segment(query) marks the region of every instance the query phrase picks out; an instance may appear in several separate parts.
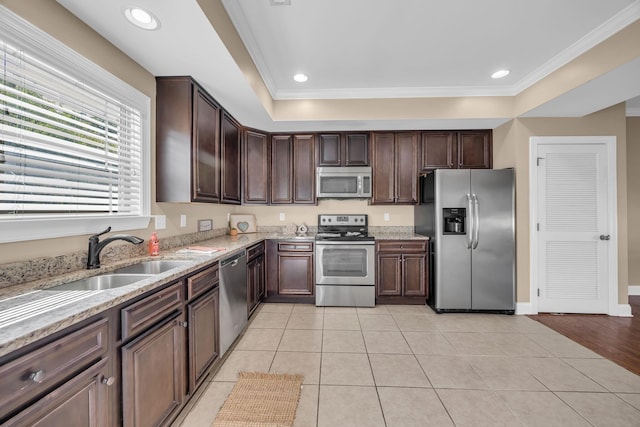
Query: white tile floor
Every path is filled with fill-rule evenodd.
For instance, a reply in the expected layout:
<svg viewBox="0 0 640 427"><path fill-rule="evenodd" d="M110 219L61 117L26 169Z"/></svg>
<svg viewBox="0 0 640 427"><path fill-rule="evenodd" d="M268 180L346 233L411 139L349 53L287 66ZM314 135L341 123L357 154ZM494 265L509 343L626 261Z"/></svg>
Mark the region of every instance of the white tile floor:
<svg viewBox="0 0 640 427"><path fill-rule="evenodd" d="M186 427L209 427L232 388L239 370L302 373L305 377L295 425L309 427L385 426L389 427L432 426L640 426L640 377L611 362L527 317L480 314L435 314L426 306L377 306L373 308L317 308L311 305L277 304L261 304L246 332L220 369L182 425Z"/></svg>

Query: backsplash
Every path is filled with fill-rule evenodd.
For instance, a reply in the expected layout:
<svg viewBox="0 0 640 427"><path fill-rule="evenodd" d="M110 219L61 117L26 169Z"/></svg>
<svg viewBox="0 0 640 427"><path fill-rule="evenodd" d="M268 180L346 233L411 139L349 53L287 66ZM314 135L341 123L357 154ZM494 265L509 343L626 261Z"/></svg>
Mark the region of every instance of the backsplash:
<svg viewBox="0 0 640 427"><path fill-rule="evenodd" d="M85 269L87 261L87 250L66 254L0 265L0 288L4 288L67 273ZM111 244L102 251L100 258L103 264L111 263L131 258L143 256L147 253L147 246L146 242L139 245L126 244ZM228 234L228 229L224 228L214 229L214 230L160 238L160 250L168 250L175 247L185 246L190 244Z"/></svg>

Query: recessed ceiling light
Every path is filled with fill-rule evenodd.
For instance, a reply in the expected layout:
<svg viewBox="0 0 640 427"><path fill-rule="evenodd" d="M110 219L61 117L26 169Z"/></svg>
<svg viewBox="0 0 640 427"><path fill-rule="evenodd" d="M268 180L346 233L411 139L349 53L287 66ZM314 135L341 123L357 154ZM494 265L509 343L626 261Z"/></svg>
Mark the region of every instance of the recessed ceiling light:
<svg viewBox="0 0 640 427"><path fill-rule="evenodd" d="M493 73L491 76L494 79L499 79L507 76L510 72L510 70L506 69L502 69Z"/></svg>
<svg viewBox="0 0 640 427"><path fill-rule="evenodd" d="M278 6L291 5L291 0L270 0L271 7L272 6Z"/></svg>
<svg viewBox="0 0 640 427"><path fill-rule="evenodd" d="M298 73L293 76L293 79L297 82L298 82L302 83L307 81L308 80L308 76L307 75L302 73Z"/></svg>
<svg viewBox="0 0 640 427"><path fill-rule="evenodd" d="M154 30L159 28L159 21L154 15L147 11L138 7L131 7L126 9L125 9L124 13L126 17L131 23L140 28L148 30Z"/></svg>

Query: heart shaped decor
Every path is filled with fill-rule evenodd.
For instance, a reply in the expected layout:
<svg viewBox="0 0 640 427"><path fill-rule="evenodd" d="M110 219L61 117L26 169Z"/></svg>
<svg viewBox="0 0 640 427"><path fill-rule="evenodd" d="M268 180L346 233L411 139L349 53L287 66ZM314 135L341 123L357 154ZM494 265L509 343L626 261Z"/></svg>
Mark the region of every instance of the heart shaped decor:
<svg viewBox="0 0 640 427"><path fill-rule="evenodd" d="M245 221L243 221L237 223L237 227L241 232L245 232L247 231L249 227L249 223Z"/></svg>

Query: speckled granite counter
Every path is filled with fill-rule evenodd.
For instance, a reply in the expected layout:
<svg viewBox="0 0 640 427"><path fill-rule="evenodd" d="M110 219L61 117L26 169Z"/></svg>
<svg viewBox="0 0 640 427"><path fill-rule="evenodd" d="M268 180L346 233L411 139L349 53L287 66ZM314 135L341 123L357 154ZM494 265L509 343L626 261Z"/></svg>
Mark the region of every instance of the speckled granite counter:
<svg viewBox="0 0 640 427"><path fill-rule="evenodd" d="M225 249L212 254L188 254L176 253L184 246L162 251L160 255L152 259L177 259L191 261L188 265L175 268L129 285L102 291L77 291L87 293L76 297L73 303L54 308L31 317L6 324L0 328L0 356L4 355L90 317L134 298L179 278L259 242L268 239L279 239L314 240L313 233L303 237L275 232L243 234L234 237L226 235L197 242L196 245ZM151 259L149 256L139 256L112 263L103 263L101 270L79 270L6 288L0 288L0 325L3 315L10 309L14 309L28 303L49 298L62 291L49 288L91 276L108 273L116 269ZM376 231L372 233L378 240L423 240L429 238L409 232L397 231L389 233Z"/></svg>

